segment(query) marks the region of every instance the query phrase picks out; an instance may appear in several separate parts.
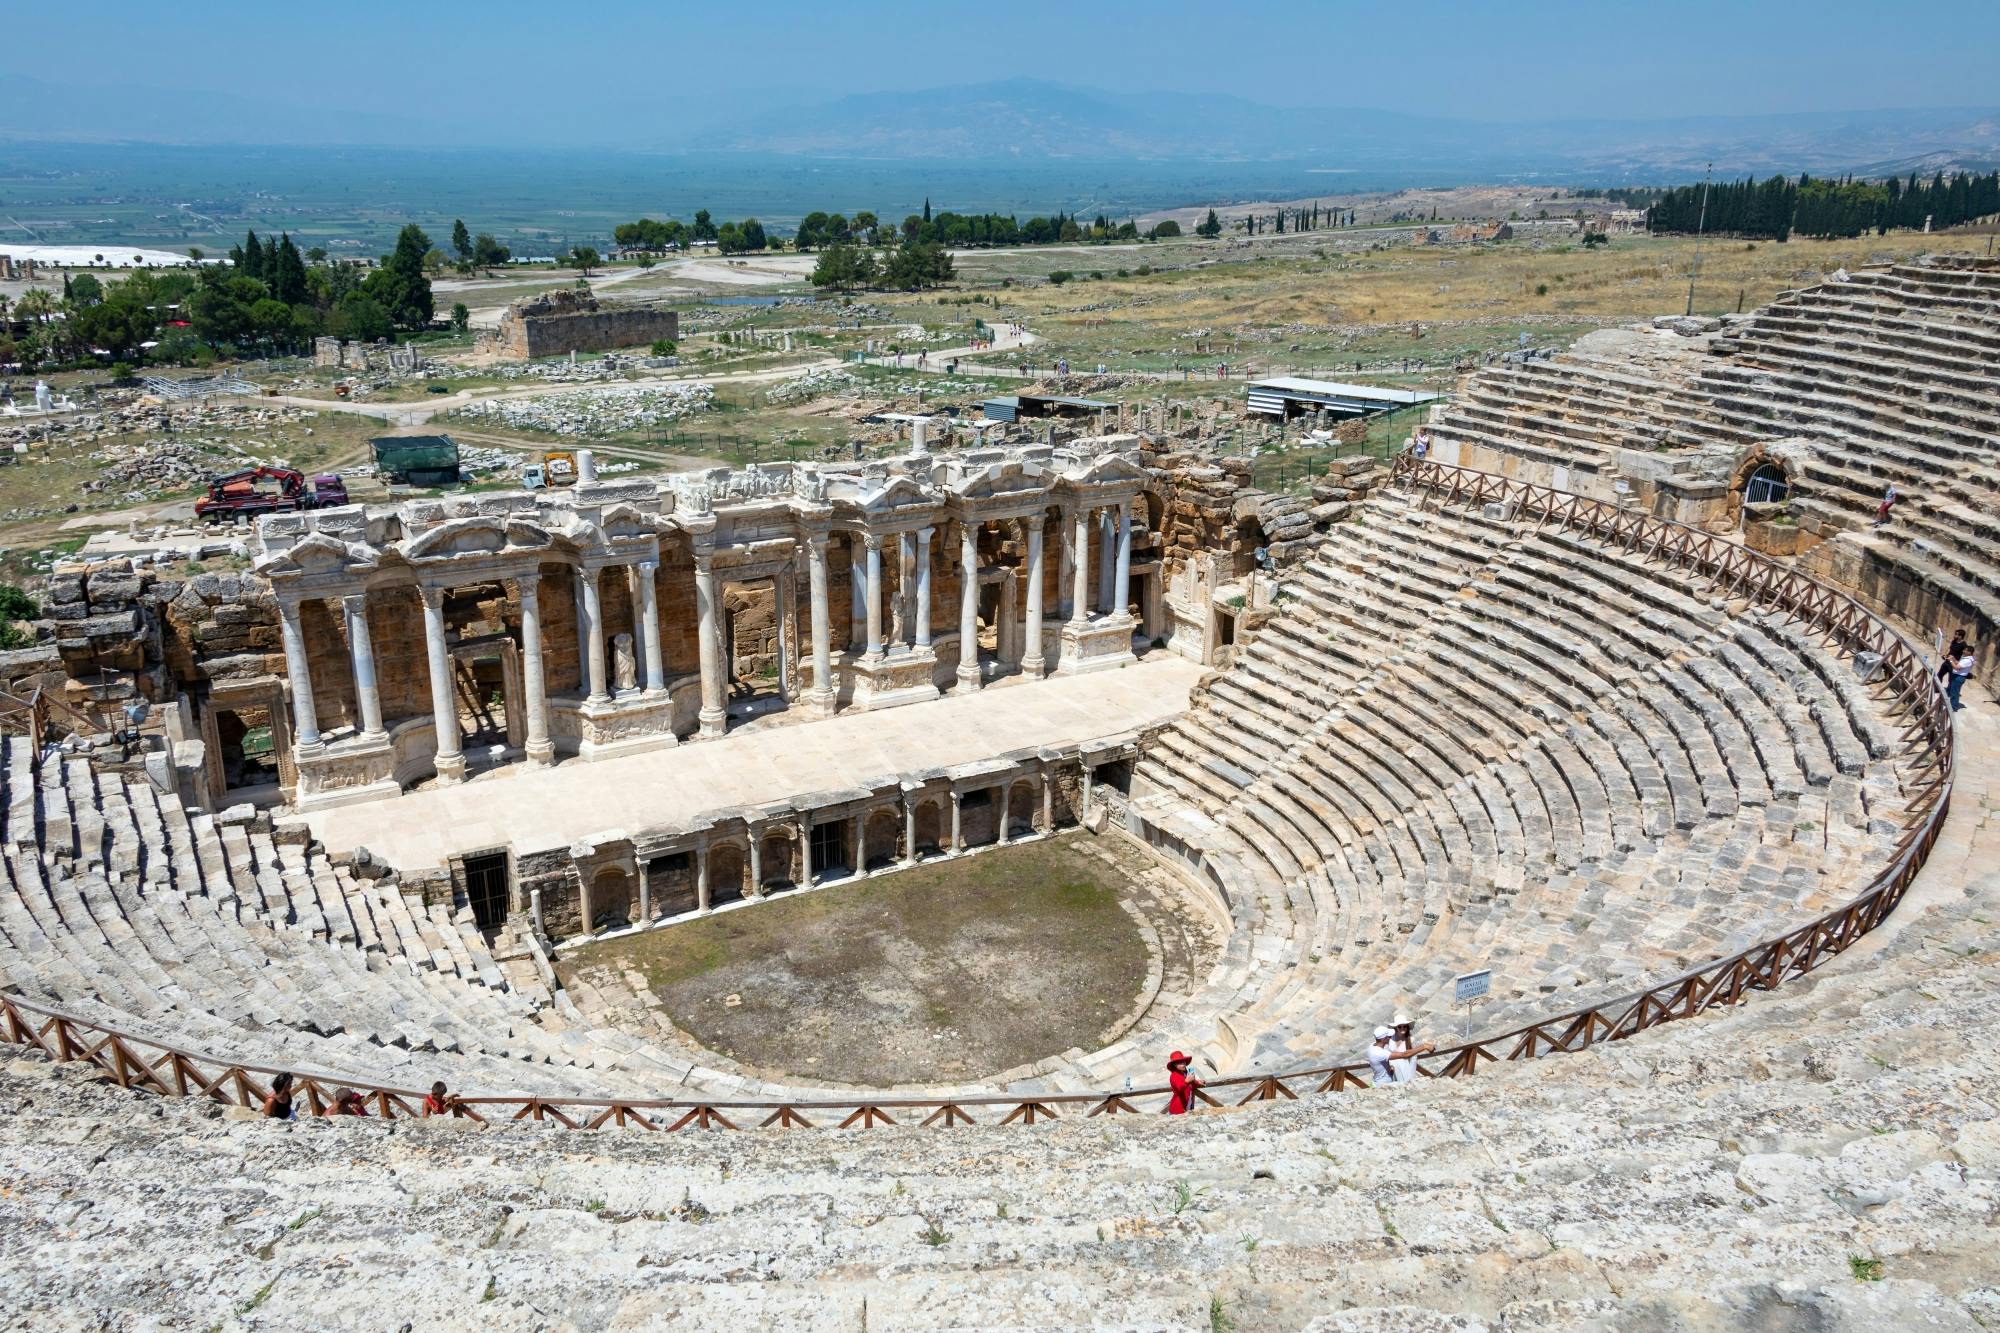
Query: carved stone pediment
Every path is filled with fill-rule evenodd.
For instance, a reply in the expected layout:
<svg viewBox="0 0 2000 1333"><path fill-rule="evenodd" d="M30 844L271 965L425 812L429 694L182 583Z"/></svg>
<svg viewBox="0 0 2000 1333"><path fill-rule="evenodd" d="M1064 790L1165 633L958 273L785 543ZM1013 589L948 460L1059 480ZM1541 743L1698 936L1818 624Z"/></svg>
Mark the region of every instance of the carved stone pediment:
<svg viewBox="0 0 2000 1333"><path fill-rule="evenodd" d="M955 496L968 501L1006 497L1022 493L1047 490L1051 480L1047 472L1039 464L1019 459L1009 458L991 463L964 476L951 484L950 489Z"/></svg>
<svg viewBox="0 0 2000 1333"><path fill-rule="evenodd" d="M545 527L519 518L482 515L451 520L440 524L401 544L401 554L411 562L468 555L493 554L511 549L528 550L546 549L552 542L552 535Z"/></svg>
<svg viewBox="0 0 2000 1333"><path fill-rule="evenodd" d="M865 490L856 497L856 504L864 513L879 514L907 506L933 504L935 498L917 482L908 476L897 475L886 478L877 489Z"/></svg>
<svg viewBox="0 0 2000 1333"><path fill-rule="evenodd" d="M377 568L376 552L364 544L345 542L324 533L312 533L286 549L262 557L255 564L256 571L268 577L289 577L308 578L342 574L365 574Z"/></svg>
<svg viewBox="0 0 2000 1333"><path fill-rule="evenodd" d="M1064 481L1075 487L1110 486L1129 484L1137 486L1146 484L1150 480L1148 472L1121 454L1110 453L1096 456L1066 470L1063 475Z"/></svg>

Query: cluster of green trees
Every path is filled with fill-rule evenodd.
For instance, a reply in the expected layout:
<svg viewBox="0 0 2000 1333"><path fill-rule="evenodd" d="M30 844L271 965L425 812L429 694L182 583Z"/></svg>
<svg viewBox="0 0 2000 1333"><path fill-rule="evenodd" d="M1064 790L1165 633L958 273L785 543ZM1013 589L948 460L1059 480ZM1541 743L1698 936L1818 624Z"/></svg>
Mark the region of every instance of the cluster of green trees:
<svg viewBox="0 0 2000 1333"><path fill-rule="evenodd" d="M883 250L837 241L823 247L810 279L814 286L842 291L865 287L915 291L939 285L952 279L956 271L948 250L935 241L917 240Z"/></svg>
<svg viewBox="0 0 2000 1333"><path fill-rule="evenodd" d="M0 301L0 361L42 366L204 362L219 354L265 355L303 350L321 334L366 340L427 328L435 310L425 262L431 243L419 227L404 226L394 251L370 272L348 264L328 264L322 248L301 252L288 234L260 239L253 230L229 252L232 263L191 270L145 269L111 283L87 273L66 275L62 297L37 288L13 303L11 314Z"/></svg>
<svg viewBox="0 0 2000 1333"><path fill-rule="evenodd" d="M1875 183L1866 180L1774 176L1761 182L1751 178L1707 186L1706 230L1712 233L1784 241L1792 234L1821 238L1855 238L1871 230L1881 234L1893 229L1948 228L2000 214L2000 176L2000 172L1936 174L1927 182L1916 174ZM1703 184L1664 190L1648 211L1649 230L1655 233L1692 233L1702 226Z"/></svg>
<svg viewBox="0 0 2000 1333"><path fill-rule="evenodd" d="M759 220L754 217L717 224L707 209L697 211L691 225L672 219L661 221L648 218L616 225L612 238L622 248L649 251L686 250L696 243L713 243L722 253L740 253L775 248L774 238L770 237Z"/></svg>
<svg viewBox="0 0 2000 1333"><path fill-rule="evenodd" d="M489 270L507 263L511 258L511 248L500 243L490 233L471 234L463 220L454 220L451 242L455 258L454 265L461 274L469 274L476 269Z"/></svg>
<svg viewBox="0 0 2000 1333"><path fill-rule="evenodd" d="M803 252L838 246L873 249L920 244L957 248L1110 242L1177 237L1182 234L1178 223L1166 222L1142 234L1133 220L1115 223L1102 214L1087 223L1068 213L1032 217L1023 222L1012 214L935 212L927 200L922 213L909 215L898 225L886 222L873 212L864 210L849 216L817 210L802 217L791 244ZM692 223L645 218L615 226L612 237L621 248L654 252L686 250L696 243L713 242L724 253L782 248L783 242L754 218L716 224L707 210L700 210Z"/></svg>
<svg viewBox="0 0 2000 1333"><path fill-rule="evenodd" d="M1273 234L1300 233L1331 227L1351 226L1355 224L1355 215L1352 211L1323 207L1317 200L1308 206L1290 209L1280 208L1268 217L1252 214L1239 219L1239 227L1251 236L1268 231ZM1215 232L1201 232L1211 236L1220 232L1219 222ZM1208 217L1213 220L1215 216L1212 209Z"/></svg>
<svg viewBox="0 0 2000 1333"><path fill-rule="evenodd" d="M366 273L348 264L306 266L288 236L260 244L254 232L231 251L232 267L204 269L189 300L192 336L212 349L258 354L299 351L321 334L367 341L428 328L435 310L426 261L432 250L430 238L414 223L401 228L394 251Z"/></svg>

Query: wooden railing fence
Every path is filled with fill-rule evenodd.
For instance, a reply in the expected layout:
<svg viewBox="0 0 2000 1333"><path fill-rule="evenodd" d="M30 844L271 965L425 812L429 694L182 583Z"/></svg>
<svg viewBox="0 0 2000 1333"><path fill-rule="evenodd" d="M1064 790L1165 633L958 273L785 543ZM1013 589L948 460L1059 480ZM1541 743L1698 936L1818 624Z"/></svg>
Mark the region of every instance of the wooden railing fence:
<svg viewBox="0 0 2000 1333"><path fill-rule="evenodd" d="M1463 1078L1490 1064L1575 1052L1728 1004L1810 971L1853 944L1892 912L1923 865L1948 810L1954 770L1950 713L1933 671L1899 633L1852 598L1722 537L1611 504L1404 454L1394 463L1391 482L1426 490L1436 504L1511 504L1517 518L1576 530L1635 553L1695 570L1735 596L1784 609L1847 653L1879 653L1886 686L1907 720L1904 737L1913 752L1905 825L1888 863L1852 901L1771 939L1637 991L1438 1051L1418 1062L1425 1077ZM498 1094L462 1097L462 1114L483 1121L528 1121L571 1129L633 1127L650 1130L1038 1124L1050 1120L1138 1113L1162 1109L1170 1091L1157 1086L1116 1091L923 1098L836 1097L810 1100L635 1099ZM258 1105L277 1069L186 1050L23 997L0 994L0 1040L39 1049L55 1061L89 1061L122 1087L241 1105ZM1243 1105L1367 1087L1365 1060L1214 1079L1198 1095L1208 1106ZM342 1086L360 1092L374 1117L417 1116L424 1092L293 1071L300 1108L315 1114L329 1107Z"/></svg>

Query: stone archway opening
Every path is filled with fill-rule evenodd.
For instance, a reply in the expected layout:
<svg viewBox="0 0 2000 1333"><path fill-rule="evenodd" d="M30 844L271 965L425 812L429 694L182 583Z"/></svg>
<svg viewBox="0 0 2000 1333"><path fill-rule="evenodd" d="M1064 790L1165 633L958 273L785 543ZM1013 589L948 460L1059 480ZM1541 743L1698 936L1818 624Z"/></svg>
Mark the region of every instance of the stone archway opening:
<svg viewBox="0 0 2000 1333"><path fill-rule="evenodd" d="M873 812L865 821L863 867L872 870L896 864L901 858L904 829L900 811L885 806Z"/></svg>

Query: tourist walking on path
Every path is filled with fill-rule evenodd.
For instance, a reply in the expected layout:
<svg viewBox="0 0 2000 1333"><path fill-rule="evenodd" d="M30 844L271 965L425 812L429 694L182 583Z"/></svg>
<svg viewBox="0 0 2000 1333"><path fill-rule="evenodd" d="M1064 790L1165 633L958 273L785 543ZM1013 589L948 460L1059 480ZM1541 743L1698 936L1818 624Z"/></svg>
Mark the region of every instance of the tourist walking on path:
<svg viewBox="0 0 2000 1333"><path fill-rule="evenodd" d="M1192 1108L1196 1092L1201 1082L1188 1073L1192 1057L1176 1049L1170 1056L1167 1065L1172 1093L1165 1113L1172 1115L1187 1114Z"/></svg>
<svg viewBox="0 0 2000 1333"><path fill-rule="evenodd" d="M292 1098L292 1075L287 1072L280 1072L273 1077L271 1093L263 1100L261 1114L266 1118L288 1120L293 1119L295 1114Z"/></svg>
<svg viewBox="0 0 2000 1333"><path fill-rule="evenodd" d="M1946 688L1952 712L1962 711L1961 692L1966 680L1972 674L1976 664L1976 646L1968 646L1950 662L1950 677Z"/></svg>

